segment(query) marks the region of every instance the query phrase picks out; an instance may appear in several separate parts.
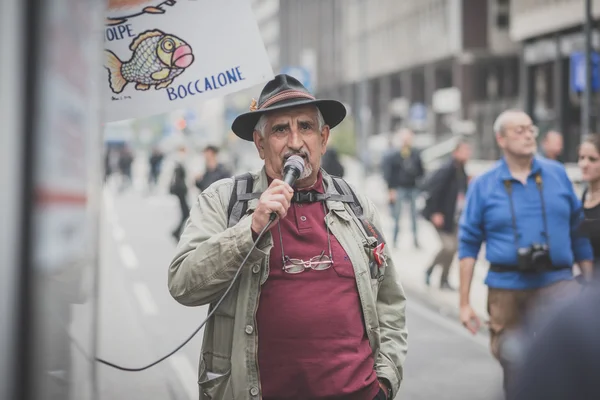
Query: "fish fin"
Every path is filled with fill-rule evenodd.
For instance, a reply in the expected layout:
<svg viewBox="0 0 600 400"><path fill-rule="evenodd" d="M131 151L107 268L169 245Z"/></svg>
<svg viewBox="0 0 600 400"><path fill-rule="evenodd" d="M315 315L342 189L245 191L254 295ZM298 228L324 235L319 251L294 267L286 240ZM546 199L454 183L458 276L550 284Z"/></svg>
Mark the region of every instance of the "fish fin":
<svg viewBox="0 0 600 400"><path fill-rule="evenodd" d="M143 12L147 13L156 14L162 14L166 11L157 7L147 7L143 9Z"/></svg>
<svg viewBox="0 0 600 400"><path fill-rule="evenodd" d="M135 87L138 90L145 91L149 89L150 87L149 85L140 83L137 83Z"/></svg>
<svg viewBox="0 0 600 400"><path fill-rule="evenodd" d="M142 33L135 38L130 45L130 49L133 51L145 40L148 38L157 36L161 36L165 35L162 31L158 30L154 30L150 31L146 31Z"/></svg>
<svg viewBox="0 0 600 400"><path fill-rule="evenodd" d="M110 26L114 26L119 25L123 23L127 22L127 18L117 19L106 18L105 25Z"/></svg>
<svg viewBox="0 0 600 400"><path fill-rule="evenodd" d="M168 87L173 81L172 78L171 80L165 81L160 83L156 85L155 89L160 89Z"/></svg>
<svg viewBox="0 0 600 400"><path fill-rule="evenodd" d="M114 53L109 50L105 50L105 67L109 72L109 84L112 91L116 94L118 94L122 92L127 83L126 79L122 76L121 69L123 63Z"/></svg>
<svg viewBox="0 0 600 400"><path fill-rule="evenodd" d="M162 70L155 72L151 75L152 79L159 81L164 79L167 78L170 72L170 69L168 68L163 68Z"/></svg>

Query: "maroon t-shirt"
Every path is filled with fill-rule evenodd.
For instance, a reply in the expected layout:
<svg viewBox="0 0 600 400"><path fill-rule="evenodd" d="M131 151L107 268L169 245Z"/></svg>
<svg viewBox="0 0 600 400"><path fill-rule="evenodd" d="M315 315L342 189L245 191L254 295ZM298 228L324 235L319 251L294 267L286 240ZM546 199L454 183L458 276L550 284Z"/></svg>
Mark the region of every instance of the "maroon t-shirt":
<svg viewBox="0 0 600 400"><path fill-rule="evenodd" d="M379 390L371 349L367 337L352 265L346 253L334 236L330 234L334 264L329 269L320 271L309 269L297 274L290 274L282 271L282 252L279 235L280 227L285 255L306 261L324 251L329 255L323 202L292 204L285 219L272 229L274 246L270 254L270 272L267 280L262 287L257 314L258 344L258 358L263 400L296 399L337 399L360 400L373 399ZM313 189L323 194L322 178L321 174Z"/></svg>

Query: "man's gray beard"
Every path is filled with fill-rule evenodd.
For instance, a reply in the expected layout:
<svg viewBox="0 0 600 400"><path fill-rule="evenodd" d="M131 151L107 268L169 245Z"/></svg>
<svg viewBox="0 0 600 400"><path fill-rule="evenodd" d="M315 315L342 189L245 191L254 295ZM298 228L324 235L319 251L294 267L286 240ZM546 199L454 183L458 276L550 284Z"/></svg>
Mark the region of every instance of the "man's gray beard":
<svg viewBox="0 0 600 400"><path fill-rule="evenodd" d="M307 178L312 174L313 170L311 165L310 164L310 154L308 150L304 150L297 153L290 153L286 154L285 159L292 155L296 155L305 156L303 157L302 157L304 164L304 168L302 173L298 178L298 180L301 180ZM285 175L283 169L282 170L281 175L283 176ZM285 162L284 165L285 167Z"/></svg>
<svg viewBox="0 0 600 400"><path fill-rule="evenodd" d="M308 161L309 160L305 160L305 164L304 169L302 173L299 177L298 179L301 180L309 177L312 173L312 167Z"/></svg>
<svg viewBox="0 0 600 400"><path fill-rule="evenodd" d="M303 171L297 179L298 180L306 179L307 178L311 175L313 170L312 167L308 161L309 160L304 160L304 167ZM282 169L281 175L284 176L286 175Z"/></svg>

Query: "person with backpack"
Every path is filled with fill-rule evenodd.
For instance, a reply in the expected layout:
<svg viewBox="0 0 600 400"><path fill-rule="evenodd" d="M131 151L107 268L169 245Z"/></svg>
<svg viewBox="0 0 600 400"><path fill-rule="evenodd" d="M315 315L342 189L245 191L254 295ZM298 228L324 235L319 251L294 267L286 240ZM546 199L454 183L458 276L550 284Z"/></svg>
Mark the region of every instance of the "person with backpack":
<svg viewBox="0 0 600 400"><path fill-rule="evenodd" d="M243 140L253 141L264 166L261 170L216 182L201 193L193 207L169 269L168 286L173 299L187 306L209 305L214 314L205 327L198 378L201 399L271 399L290 398L315 399L343 398L352 399L391 399L397 394L402 380L407 347L405 312L406 298L384 239L378 215L372 201L353 190L343 179L331 176L320 168L330 133L347 115L342 102L316 99L296 78L282 74L267 83L257 101L252 102L250 111L237 117L232 124L232 131ZM302 157L304 167L293 188L283 181L283 166L291 155Z"/></svg>
<svg viewBox="0 0 600 400"><path fill-rule="evenodd" d="M451 159L442 165L433 175L427 185L427 198L425 207L422 213L425 219L429 220L435 227L442 245L426 272L425 277L426 283L429 287L431 275L436 266L443 267L440 281L440 289L449 290L454 290L448 280L450 270L458 245L457 235L458 219L461 213L467 188L468 179L465 169L465 165L471 155L471 148L468 142L460 141L453 151Z"/></svg>

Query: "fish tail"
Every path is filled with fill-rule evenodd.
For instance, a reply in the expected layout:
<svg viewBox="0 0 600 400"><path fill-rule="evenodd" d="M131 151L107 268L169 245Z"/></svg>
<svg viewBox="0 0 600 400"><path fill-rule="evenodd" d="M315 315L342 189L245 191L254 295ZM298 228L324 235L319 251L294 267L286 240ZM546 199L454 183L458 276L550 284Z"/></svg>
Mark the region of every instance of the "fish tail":
<svg viewBox="0 0 600 400"><path fill-rule="evenodd" d="M109 50L105 50L105 66L109 72L109 81L111 90L116 94L121 93L128 82L126 80L123 76L121 72L122 62L114 53Z"/></svg>

